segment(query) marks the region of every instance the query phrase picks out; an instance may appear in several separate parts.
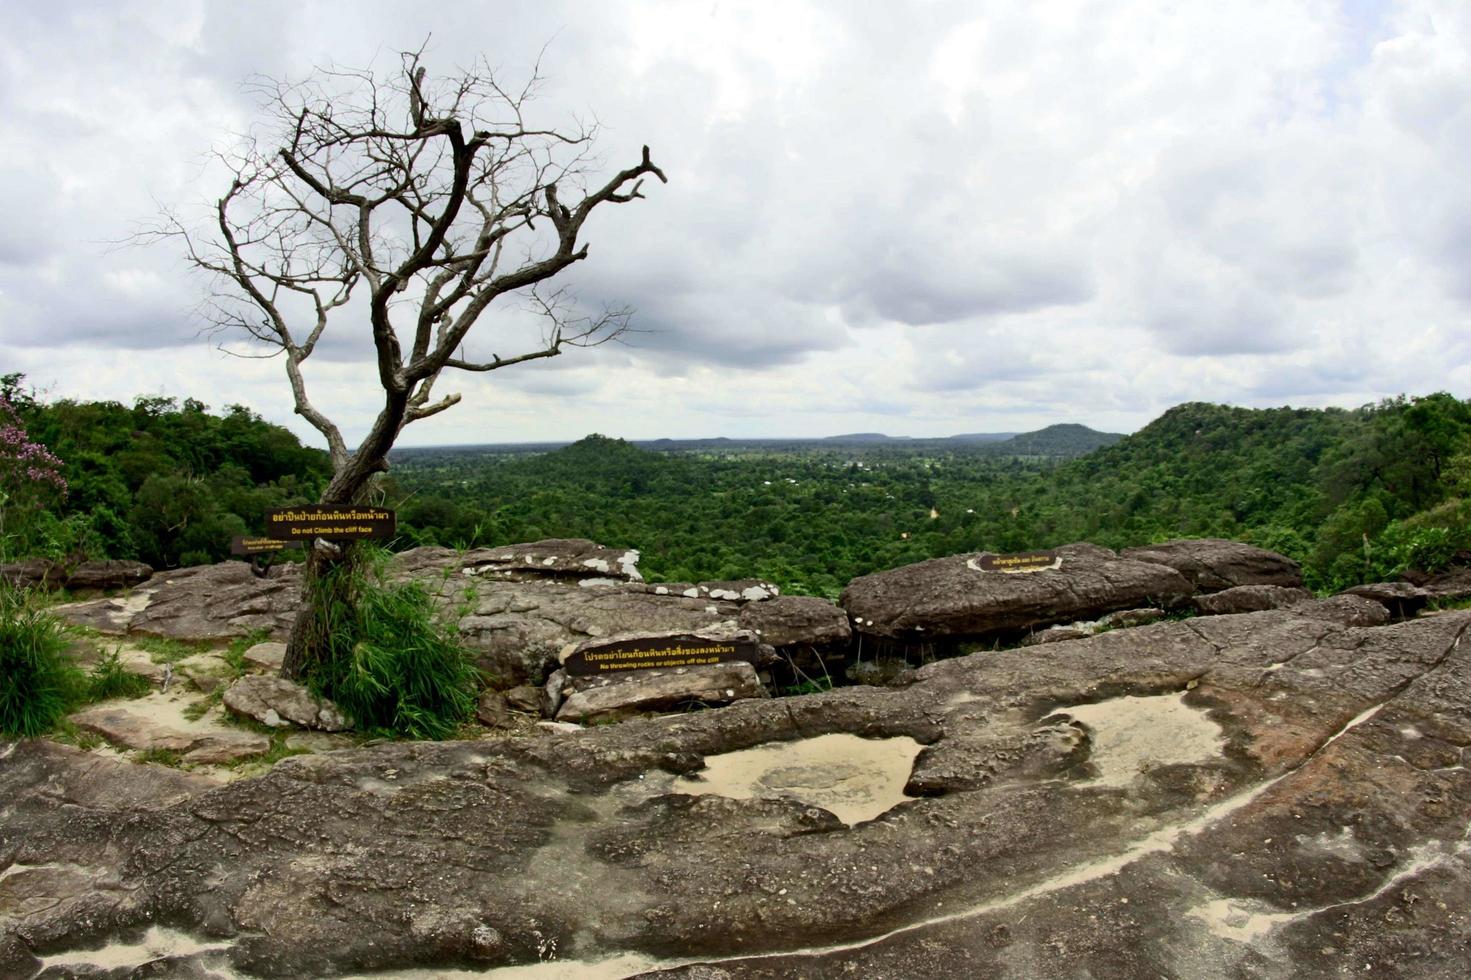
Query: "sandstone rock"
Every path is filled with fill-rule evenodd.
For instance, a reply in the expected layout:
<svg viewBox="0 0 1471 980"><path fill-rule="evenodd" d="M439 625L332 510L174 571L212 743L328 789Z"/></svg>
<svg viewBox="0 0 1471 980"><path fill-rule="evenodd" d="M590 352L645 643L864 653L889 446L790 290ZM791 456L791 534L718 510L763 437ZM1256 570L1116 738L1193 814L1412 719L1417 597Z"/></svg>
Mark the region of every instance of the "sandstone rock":
<svg viewBox="0 0 1471 980"><path fill-rule="evenodd" d="M0 564L0 577L12 585L24 588L59 588L64 583L66 575L64 567L58 563L42 558L31 558L11 563Z"/></svg>
<svg viewBox="0 0 1471 980"><path fill-rule="evenodd" d="M1405 582L1386 582L1360 585L1349 588L1341 594L1359 596L1378 602L1385 606L1392 618L1399 619L1411 617L1428 604L1429 597L1423 589Z"/></svg>
<svg viewBox="0 0 1471 980"><path fill-rule="evenodd" d="M203 693L211 693L221 685L234 679L234 670L221 655L214 653L202 653L189 656L174 664L174 672L176 676L182 678Z"/></svg>
<svg viewBox="0 0 1471 980"><path fill-rule="evenodd" d="M280 677L263 675L249 675L238 680L224 693L223 701L226 708L236 714L251 718L271 727L286 727L291 725L331 732L344 731L351 725L332 701L317 698L300 685Z"/></svg>
<svg viewBox="0 0 1471 980"><path fill-rule="evenodd" d="M532 714L539 714L541 710L541 691L536 687L529 685L521 685L503 692L508 707L516 711Z"/></svg>
<svg viewBox="0 0 1471 980"><path fill-rule="evenodd" d="M532 578L551 577L587 578L604 577L625 581L642 582L642 575L638 572L639 551L612 549L585 539L548 539L543 541L470 551L463 558L464 574L478 576L508 573L512 576Z"/></svg>
<svg viewBox="0 0 1471 980"><path fill-rule="evenodd" d="M269 749L269 739L259 734L222 726L209 718L186 720L178 711L183 701L155 693L145 698L120 704L106 703L90 707L72 715L71 720L78 728L100 735L113 745L135 750L180 753L183 762L191 764L219 764L263 753Z"/></svg>
<svg viewBox="0 0 1471 980"><path fill-rule="evenodd" d="M1177 571L1162 565L1121 558L1112 551L1089 544L1073 544L1055 550L1062 560L1059 568L1025 573L981 571L973 554L937 559L857 578L843 592L839 604L847 610L859 632L903 641L984 636L1097 617L1108 612L1135 607L1150 601L1169 604L1187 597L1193 589Z"/></svg>
<svg viewBox="0 0 1471 980"><path fill-rule="evenodd" d="M1454 602L1471 598L1471 567L1462 566L1430 576L1420 586L1428 599L1444 602Z"/></svg>
<svg viewBox="0 0 1471 980"><path fill-rule="evenodd" d="M641 584L587 590L559 582L514 581L482 576L472 579L475 595L472 611L458 621L462 640L477 653L479 666L496 680L497 686L539 682L555 666L562 650L570 644L627 633L693 631L736 620L742 607L737 603L707 598L692 599L682 596L660 596L646 591ZM446 596L446 605L465 597Z"/></svg>
<svg viewBox="0 0 1471 980"><path fill-rule="evenodd" d="M269 578L257 578L246 563L233 561L207 566L198 566L158 574L128 595L56 606L54 611L69 622L111 633L132 633L191 641L211 641L236 638L261 629L284 639L300 601L300 572L297 565L275 566Z"/></svg>
<svg viewBox="0 0 1471 980"><path fill-rule="evenodd" d="M1365 627L1382 625L1390 621L1389 610L1381 603L1362 596L1342 594L1325 599L1307 601L1287 607L1294 613L1310 618L1321 619L1347 626Z"/></svg>
<svg viewBox="0 0 1471 980"><path fill-rule="evenodd" d="M353 747L354 743L351 739L343 735L317 731L299 731L287 735L284 741L285 747L295 750L304 750L315 753L334 751Z"/></svg>
<svg viewBox="0 0 1471 980"><path fill-rule="evenodd" d="M1167 614L1164 610L1150 607L1124 610L1105 615L1098 622L1099 627L1108 629L1136 627L1159 621L1164 618Z"/></svg>
<svg viewBox="0 0 1471 980"><path fill-rule="evenodd" d="M1463 976L1471 894L1464 830L1471 821L1471 776L1462 759L1471 736L1471 611L1364 629L1273 610L1152 624L1061 644L987 652L926 665L907 689L854 688L523 739L384 744L286 760L260 775L214 786L168 769L117 763L41 741L0 742L0 976L24 976L111 945L133 944L157 922L210 945L166 965L167 975L326 976L401 972L408 976L537 963L555 943L558 968L575 977L618 955L604 973L700 977L1178 977ZM779 768L745 797L721 794L712 764L728 752L809 742L830 732L919 743L905 798L873 820L850 827L798 795ZM678 777L705 783L700 795L674 789Z"/></svg>
<svg viewBox="0 0 1471 980"><path fill-rule="evenodd" d="M1311 592L1304 589L1272 585L1245 585L1197 596L1192 601L1195 610L1202 615L1215 615L1251 612L1288 607L1314 598Z"/></svg>
<svg viewBox="0 0 1471 980"><path fill-rule="evenodd" d="M197 736L164 726L140 713L113 705L104 704L94 706L73 714L70 719L79 729L99 735L111 743L128 749L184 752L193 747L198 740Z"/></svg>
<svg viewBox="0 0 1471 980"><path fill-rule="evenodd" d="M1056 625L1031 633L1021 641L1023 646L1030 646L1089 637L1095 632L1094 624L1086 623L1076 623L1068 625Z"/></svg>
<svg viewBox="0 0 1471 980"><path fill-rule="evenodd" d="M143 584L151 578L154 573L153 567L141 562L124 560L83 561L66 576L66 587L73 590L107 590L127 588Z"/></svg>
<svg viewBox="0 0 1471 980"><path fill-rule="evenodd" d="M615 675L600 675L578 678L556 713L556 721L585 724L616 720L648 712L668 711L695 702L707 705L723 704L742 699L769 697L751 664L739 661L704 666L641 670Z"/></svg>
<svg viewBox="0 0 1471 980"><path fill-rule="evenodd" d="M271 641L265 641L253 645L244 652L243 658L249 665L267 672L275 673L280 671L284 662L286 647L285 642Z"/></svg>
<svg viewBox="0 0 1471 980"><path fill-rule="evenodd" d="M185 764L206 765L221 765L262 754L270 750L270 739L258 733L233 730L203 739L183 755L182 760Z"/></svg>
<svg viewBox="0 0 1471 980"><path fill-rule="evenodd" d="M740 628L753 631L765 643L778 648L800 645L819 647L847 644L852 637L847 613L836 605L820 598L803 596L782 596L765 601L748 602L740 608L737 622Z"/></svg>
<svg viewBox="0 0 1471 980"><path fill-rule="evenodd" d="M1299 588L1302 584L1300 568L1296 562L1280 554L1239 542L1221 539L1198 539L1180 539L1147 546L1124 549L1121 554L1126 558L1166 565L1177 570L1187 578L1197 591L1212 592L1245 585L1272 585Z"/></svg>
<svg viewBox="0 0 1471 980"><path fill-rule="evenodd" d="M499 728L512 727L514 723L510 708L506 698L501 693L493 691L487 691L482 693L477 703L476 718L483 725L490 728Z"/></svg>

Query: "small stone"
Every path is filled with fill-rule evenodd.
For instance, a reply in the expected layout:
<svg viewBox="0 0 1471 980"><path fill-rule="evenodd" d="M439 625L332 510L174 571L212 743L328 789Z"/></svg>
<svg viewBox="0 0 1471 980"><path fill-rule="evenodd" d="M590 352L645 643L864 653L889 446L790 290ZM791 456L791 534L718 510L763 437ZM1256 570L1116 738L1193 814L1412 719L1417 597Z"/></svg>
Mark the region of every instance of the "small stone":
<svg viewBox="0 0 1471 980"><path fill-rule="evenodd" d="M270 641L266 641L254 645L245 651L242 658L250 665L272 672L279 672L283 664L286 651L285 643Z"/></svg>

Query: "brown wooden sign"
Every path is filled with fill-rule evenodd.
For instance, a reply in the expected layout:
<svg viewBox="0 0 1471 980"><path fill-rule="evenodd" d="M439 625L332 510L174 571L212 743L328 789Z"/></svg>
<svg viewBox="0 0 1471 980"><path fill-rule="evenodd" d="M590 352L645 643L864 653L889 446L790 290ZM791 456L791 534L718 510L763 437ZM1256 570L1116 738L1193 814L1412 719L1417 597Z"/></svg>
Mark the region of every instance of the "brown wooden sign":
<svg viewBox="0 0 1471 980"><path fill-rule="evenodd" d="M286 541L265 537L235 536L232 540L230 550L232 555L243 556L250 556L271 553L290 548L300 548L300 542Z"/></svg>
<svg viewBox="0 0 1471 980"><path fill-rule="evenodd" d="M562 667L569 675L580 676L645 669L699 666L739 660L755 663L757 658L757 644L751 640L714 640L696 637L657 637L620 641L574 652L562 662Z"/></svg>
<svg viewBox="0 0 1471 980"><path fill-rule="evenodd" d="M268 510L266 514L266 537L279 540L296 541L318 538L342 540L359 539L384 539L392 537L396 529L396 512L386 508L368 506L315 504Z"/></svg>
<svg viewBox="0 0 1471 980"><path fill-rule="evenodd" d="M1060 555L1053 551L1038 551L1007 554L982 554L970 563L972 568L979 571L1013 573L1034 572L1059 568L1061 563Z"/></svg>

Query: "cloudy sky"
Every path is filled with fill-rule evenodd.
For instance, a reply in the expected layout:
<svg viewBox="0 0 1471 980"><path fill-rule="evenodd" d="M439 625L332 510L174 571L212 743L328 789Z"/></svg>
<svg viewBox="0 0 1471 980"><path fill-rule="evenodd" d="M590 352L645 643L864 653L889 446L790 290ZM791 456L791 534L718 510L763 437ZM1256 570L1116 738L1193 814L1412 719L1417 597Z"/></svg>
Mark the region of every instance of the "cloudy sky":
<svg viewBox="0 0 1471 980"><path fill-rule="evenodd" d="M322 63L393 69L399 51L425 42L430 73L449 75L483 57L508 81L524 80L539 52L546 80L534 119L551 124L596 118L603 172L631 165L645 142L671 179L632 204L596 212L584 233L592 254L567 280L582 302L637 310L631 342L441 383L464 403L405 431L401 445L571 439L595 430L624 438L1018 431L1066 420L1131 431L1179 401L1352 406L1400 392L1471 394L1471 8L1462 0L992 2L544 2L532 3L14 2L0 4L0 372L21 371L53 398L197 397L216 407L239 402L300 432L280 361L228 357L196 312L209 284L190 272L176 242L118 247L166 208L195 215L229 183L209 154L262 119L249 76L297 79ZM313 400L354 435L368 424L377 394L359 318L343 317L339 343L306 365ZM522 314L510 307L486 316L472 336L479 351L502 353Z"/></svg>

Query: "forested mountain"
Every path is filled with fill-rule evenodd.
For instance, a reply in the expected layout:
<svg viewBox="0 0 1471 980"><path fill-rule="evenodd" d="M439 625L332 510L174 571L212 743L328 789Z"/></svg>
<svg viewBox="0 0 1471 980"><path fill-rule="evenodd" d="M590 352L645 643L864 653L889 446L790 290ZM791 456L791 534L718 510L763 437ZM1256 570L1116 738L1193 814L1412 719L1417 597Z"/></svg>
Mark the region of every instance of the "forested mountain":
<svg viewBox="0 0 1471 980"><path fill-rule="evenodd" d="M554 537L582 537L642 551L647 576L675 581L762 576L797 591L833 596L856 575L930 557L975 550L1016 551L1086 540L1117 548L1182 536L1234 537L1280 551L1303 562L1308 583L1322 590L1445 564L1471 544L1471 403L1440 393L1354 409L1249 409L1199 403L1177 406L1135 434L1120 438L1078 425L1054 426L1001 441L875 439L867 442L699 440L651 443L657 450L598 435L546 452L517 447L398 450L381 492L399 512L399 548L424 543L477 546ZM160 568L220 559L234 534L259 533L265 508L313 500L330 472L325 455L236 405L215 416L200 402L140 398L131 409L115 403L37 402L20 395L13 380L6 390L30 434L63 460L70 494L25 512L0 500L5 552L140 558Z"/></svg>
<svg viewBox="0 0 1471 980"><path fill-rule="evenodd" d="M1014 455L996 455L998 446L886 441L787 451L654 454L600 435L549 454L490 463L471 453L420 451L397 458L395 484L405 534L419 540L469 544L514 541L550 535L577 535L645 551L645 570L656 577L680 580L761 575L795 590L832 595L857 574L924 558L982 548L1001 551L1049 547L1083 539L1119 548L1185 535L1242 538L1302 560L1309 583L1324 589L1391 575L1409 566L1434 567L1471 545L1471 522L1465 497L1471 486L1471 404L1442 393L1416 399L1399 398L1356 410L1250 409L1195 403L1178 406L1135 434L1069 462L1049 459L1038 442L1011 441ZM1057 437L1051 446L1110 437L1081 427L1062 426L1031 435Z"/></svg>
<svg viewBox="0 0 1471 980"><path fill-rule="evenodd" d="M42 497L22 509L18 500L9 507L0 552L15 555L42 554L52 557L103 557L139 559L161 569L224 559L234 535L260 531L264 509L315 500L331 471L326 452L304 447L289 430L265 422L243 406L229 406L223 415L211 414L202 402L141 396L131 409L115 402L38 402L20 389L18 376L9 376L1 393L13 405L31 439L48 447L62 461L67 494Z"/></svg>

